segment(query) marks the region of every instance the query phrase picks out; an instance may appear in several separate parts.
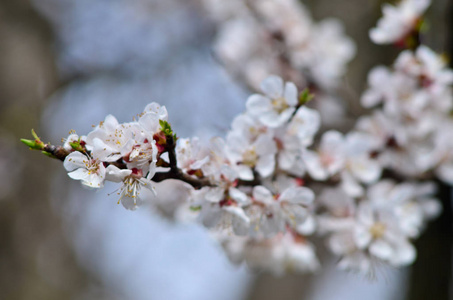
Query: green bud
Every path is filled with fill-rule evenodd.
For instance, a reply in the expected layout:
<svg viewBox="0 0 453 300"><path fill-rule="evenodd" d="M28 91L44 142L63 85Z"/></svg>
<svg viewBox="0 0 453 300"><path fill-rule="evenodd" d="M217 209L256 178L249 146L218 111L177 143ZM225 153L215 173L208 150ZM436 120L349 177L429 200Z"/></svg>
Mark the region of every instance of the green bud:
<svg viewBox="0 0 453 300"><path fill-rule="evenodd" d="M40 148L37 148L36 143L35 145L35 141L31 140L23 139L21 139L19 140L30 148L33 149L40 150Z"/></svg>
<svg viewBox="0 0 453 300"><path fill-rule="evenodd" d="M78 142L73 142L69 143L72 148L76 151L83 152L84 150L84 148L80 145L80 141L76 141Z"/></svg>
<svg viewBox="0 0 453 300"><path fill-rule="evenodd" d="M57 158L55 156L48 152L44 151L41 152L41 153L51 158Z"/></svg>
<svg viewBox="0 0 453 300"><path fill-rule="evenodd" d="M307 88L306 88L300 93L299 98L299 103L300 105L304 105L306 104L314 98L314 94L310 93L309 89Z"/></svg>

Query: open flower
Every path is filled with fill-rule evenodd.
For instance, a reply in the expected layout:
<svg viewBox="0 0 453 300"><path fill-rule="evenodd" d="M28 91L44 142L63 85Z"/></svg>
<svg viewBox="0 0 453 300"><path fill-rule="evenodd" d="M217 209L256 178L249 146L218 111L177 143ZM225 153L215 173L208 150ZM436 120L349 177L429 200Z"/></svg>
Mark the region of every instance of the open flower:
<svg viewBox="0 0 453 300"><path fill-rule="evenodd" d="M68 176L75 180L80 180L82 183L84 185L91 188L102 188L105 178L106 170L102 162L98 158L89 156L88 154L83 154L80 152L76 151L71 153L66 157L64 161L64 165L65 169L69 172Z"/></svg>
<svg viewBox="0 0 453 300"><path fill-rule="evenodd" d="M150 179L154 176L155 171L150 171L146 177L144 177L143 171L135 168L131 170L129 169L120 169L113 165L109 165L106 170L107 172L107 180L115 182L122 182L122 185L119 190L118 194L120 197L118 201L119 205L120 201L125 208L130 210L134 210L143 202L144 198L142 193L142 189L144 188L150 191L155 195L155 189Z"/></svg>
<svg viewBox="0 0 453 300"><path fill-rule="evenodd" d="M264 186L255 186L253 190L253 204L247 211L251 221L250 235L260 237L271 237L280 232L284 232L287 225L295 229L300 225L304 223L309 214L307 207L314 201L314 194L309 188L303 187L290 187L282 191L282 193L275 195Z"/></svg>
<svg viewBox="0 0 453 300"><path fill-rule="evenodd" d="M289 120L294 111L298 101L297 89L294 83L288 81L285 85L281 78L276 76L270 76L261 83L261 88L265 95L255 94L249 97L246 104L248 113L253 116L257 117L263 124L272 128L279 127Z"/></svg>

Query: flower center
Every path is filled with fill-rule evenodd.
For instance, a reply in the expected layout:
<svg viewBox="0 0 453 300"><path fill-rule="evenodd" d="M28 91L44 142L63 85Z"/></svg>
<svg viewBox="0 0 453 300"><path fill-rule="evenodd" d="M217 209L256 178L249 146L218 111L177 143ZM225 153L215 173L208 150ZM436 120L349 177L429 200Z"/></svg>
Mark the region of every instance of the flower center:
<svg viewBox="0 0 453 300"><path fill-rule="evenodd" d="M255 166L258 159L258 156L254 148L246 150L243 154L243 164L247 165L251 167Z"/></svg>
<svg viewBox="0 0 453 300"><path fill-rule="evenodd" d="M285 98L281 97L273 99L272 98L272 102L271 102L273 107L279 114L281 113L289 107L289 106L286 102Z"/></svg>
<svg viewBox="0 0 453 300"><path fill-rule="evenodd" d="M386 230L386 225L380 222L376 222L376 223L372 225L369 229L369 231L373 237L374 239L378 239L382 237L384 234Z"/></svg>
<svg viewBox="0 0 453 300"><path fill-rule="evenodd" d="M99 164L98 160L92 159L82 161L84 162L89 175L96 174L99 170Z"/></svg>

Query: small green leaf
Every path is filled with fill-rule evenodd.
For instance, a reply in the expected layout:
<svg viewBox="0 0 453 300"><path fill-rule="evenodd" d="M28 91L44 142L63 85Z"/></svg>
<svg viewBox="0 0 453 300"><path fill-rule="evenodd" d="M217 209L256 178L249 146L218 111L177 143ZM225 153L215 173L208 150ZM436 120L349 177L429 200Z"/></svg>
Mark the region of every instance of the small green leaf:
<svg viewBox="0 0 453 300"><path fill-rule="evenodd" d="M31 131L31 132L33 136L36 140L40 140L40 138L39 138L33 128Z"/></svg>
<svg viewBox="0 0 453 300"><path fill-rule="evenodd" d="M173 132L171 126L168 122L163 120L159 120L159 123L161 127L161 131L164 133L166 137L170 137L174 136L176 139L176 136Z"/></svg>
<svg viewBox="0 0 453 300"><path fill-rule="evenodd" d="M197 212L195 211L200 211L201 210L201 206L194 206L196 207L191 206L190 209L192 211Z"/></svg>

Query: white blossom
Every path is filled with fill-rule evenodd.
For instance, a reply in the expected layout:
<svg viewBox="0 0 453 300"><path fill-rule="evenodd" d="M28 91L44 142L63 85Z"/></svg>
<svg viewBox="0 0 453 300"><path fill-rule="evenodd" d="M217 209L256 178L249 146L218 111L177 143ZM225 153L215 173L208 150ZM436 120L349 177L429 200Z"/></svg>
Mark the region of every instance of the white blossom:
<svg viewBox="0 0 453 300"><path fill-rule="evenodd" d="M76 151L71 153L66 157L64 161L64 165L65 169L69 172L68 175L72 179L81 181L83 185L92 188L102 188L103 186L106 174L106 169L101 161L96 157L92 157L88 154L84 154Z"/></svg>
<svg viewBox="0 0 453 300"><path fill-rule="evenodd" d="M414 30L419 19L431 3L431 0L403 0L396 6L388 4L384 4L382 8L383 16L378 22L377 27L370 30L370 37L372 41L378 44L385 44L397 42L402 39L413 30Z"/></svg>

